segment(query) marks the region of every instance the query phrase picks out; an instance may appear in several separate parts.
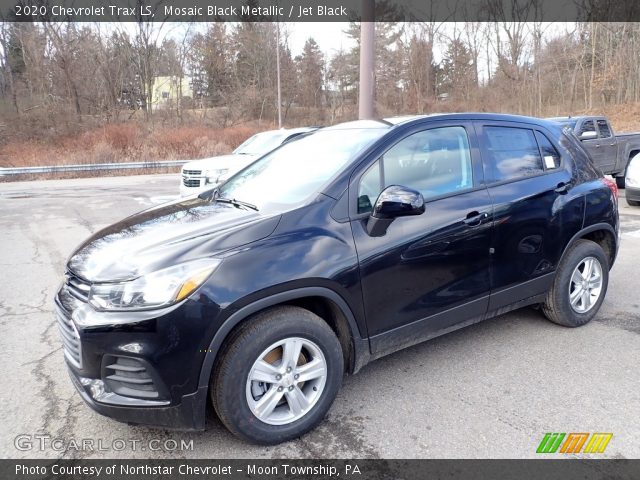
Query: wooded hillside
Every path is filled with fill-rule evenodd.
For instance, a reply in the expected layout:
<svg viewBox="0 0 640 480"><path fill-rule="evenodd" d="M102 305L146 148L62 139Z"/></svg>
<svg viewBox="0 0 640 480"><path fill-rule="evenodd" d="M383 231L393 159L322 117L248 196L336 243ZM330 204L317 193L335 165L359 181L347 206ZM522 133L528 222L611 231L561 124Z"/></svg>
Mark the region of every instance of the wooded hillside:
<svg viewBox="0 0 640 480"><path fill-rule="evenodd" d="M200 24L93 24L55 23L22 24L6 22L0 23L0 166L31 164L69 163L69 152L84 152L84 156L73 161L109 161L163 158L194 158L228 151L253 131L274 127L276 120L276 48L278 36L276 23ZM548 116L589 112L609 114L618 129L636 128L640 85L640 23L580 23L563 25L531 22L457 23L376 23L376 112L378 116L449 111L492 111ZM357 117L359 24L350 24L343 33L353 41L354 48L325 55L314 38L308 38L300 55L291 55L286 25L281 25L280 50L283 119L286 126L317 124L326 125ZM173 84L172 94L161 98L155 85L160 77ZM41 147L47 146L49 157L42 160Z"/></svg>

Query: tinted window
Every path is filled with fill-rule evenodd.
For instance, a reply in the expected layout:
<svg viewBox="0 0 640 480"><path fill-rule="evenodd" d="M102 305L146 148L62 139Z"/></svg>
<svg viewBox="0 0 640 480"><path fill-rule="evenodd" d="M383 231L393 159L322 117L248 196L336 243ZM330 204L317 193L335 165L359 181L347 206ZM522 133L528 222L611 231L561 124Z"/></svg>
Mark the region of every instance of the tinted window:
<svg viewBox="0 0 640 480"><path fill-rule="evenodd" d="M535 134L538 141L539 146L542 153L543 161L545 169L551 169L559 167L561 159L558 152L554 146L546 136L540 132L535 131Z"/></svg>
<svg viewBox="0 0 640 480"><path fill-rule="evenodd" d="M580 132L578 132L578 136L586 132L596 132L595 126L593 120L587 120L582 124Z"/></svg>
<svg viewBox="0 0 640 480"><path fill-rule="evenodd" d="M401 185L420 191L426 199L470 188L473 184L471 159L468 139L465 129L461 127L445 127L418 132L405 138L390 149L361 177L358 194L358 213L369 212L383 188L392 185Z"/></svg>
<svg viewBox="0 0 640 480"><path fill-rule="evenodd" d="M358 213L365 213L371 211L374 203L382 189L380 170L380 162L376 161L361 178L360 180L358 192Z"/></svg>
<svg viewBox="0 0 640 480"><path fill-rule="evenodd" d="M327 129L285 144L280 148L269 153L232 177L219 188L220 197L236 199L256 205L260 210L279 209L283 206L290 206L298 204L317 194L327 182L366 148L386 133L386 129Z"/></svg>
<svg viewBox="0 0 640 480"><path fill-rule="evenodd" d="M543 172L542 160L533 131L528 129L508 127L484 127L487 143L488 161L493 170L493 181L505 181L530 176Z"/></svg>
<svg viewBox="0 0 640 480"><path fill-rule="evenodd" d="M600 134L600 136L604 138L609 137L611 136L611 132L608 123L603 119L599 120L597 120L597 123Z"/></svg>

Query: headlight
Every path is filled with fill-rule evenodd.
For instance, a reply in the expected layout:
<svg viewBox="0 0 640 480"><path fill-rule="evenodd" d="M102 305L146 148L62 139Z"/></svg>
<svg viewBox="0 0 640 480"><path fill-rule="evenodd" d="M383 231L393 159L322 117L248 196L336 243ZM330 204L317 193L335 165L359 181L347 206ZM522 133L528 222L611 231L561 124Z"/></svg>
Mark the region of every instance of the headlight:
<svg viewBox="0 0 640 480"><path fill-rule="evenodd" d="M213 272L222 261L217 259L202 259L177 265L148 274L127 282L92 285L89 298L90 303L99 310L127 310L160 308L181 301L195 291Z"/></svg>

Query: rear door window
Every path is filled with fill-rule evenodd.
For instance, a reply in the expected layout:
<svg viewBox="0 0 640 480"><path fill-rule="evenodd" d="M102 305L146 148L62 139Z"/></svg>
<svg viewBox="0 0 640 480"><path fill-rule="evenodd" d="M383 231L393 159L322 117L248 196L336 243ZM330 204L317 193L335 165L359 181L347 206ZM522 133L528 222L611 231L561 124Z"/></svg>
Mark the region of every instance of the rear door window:
<svg viewBox="0 0 640 480"><path fill-rule="evenodd" d="M611 137L611 131L609 126L606 120L602 119L598 120L597 119L597 123L600 135L603 138Z"/></svg>
<svg viewBox="0 0 640 480"><path fill-rule="evenodd" d="M484 126L484 131L486 142L485 155L491 176L494 182L510 181L528 177L544 172L543 162L533 130L524 128L510 127Z"/></svg>

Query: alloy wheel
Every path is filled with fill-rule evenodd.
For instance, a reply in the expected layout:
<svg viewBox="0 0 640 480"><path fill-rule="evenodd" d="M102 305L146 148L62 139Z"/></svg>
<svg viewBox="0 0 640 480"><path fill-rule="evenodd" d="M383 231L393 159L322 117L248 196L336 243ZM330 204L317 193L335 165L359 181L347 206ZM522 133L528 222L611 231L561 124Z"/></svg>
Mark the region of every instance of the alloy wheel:
<svg viewBox="0 0 640 480"><path fill-rule="evenodd" d="M590 256L585 258L575 267L570 280L569 297L570 305L574 311L581 314L587 312L592 309L597 302L602 292L602 266L597 258Z"/></svg>
<svg viewBox="0 0 640 480"><path fill-rule="evenodd" d="M319 400L326 384L327 368L326 359L320 348L312 341L298 337L291 337L276 342L263 351L255 361L249 373L246 384L246 397L251 412L262 422L273 425L285 425L296 421L308 413Z"/></svg>

